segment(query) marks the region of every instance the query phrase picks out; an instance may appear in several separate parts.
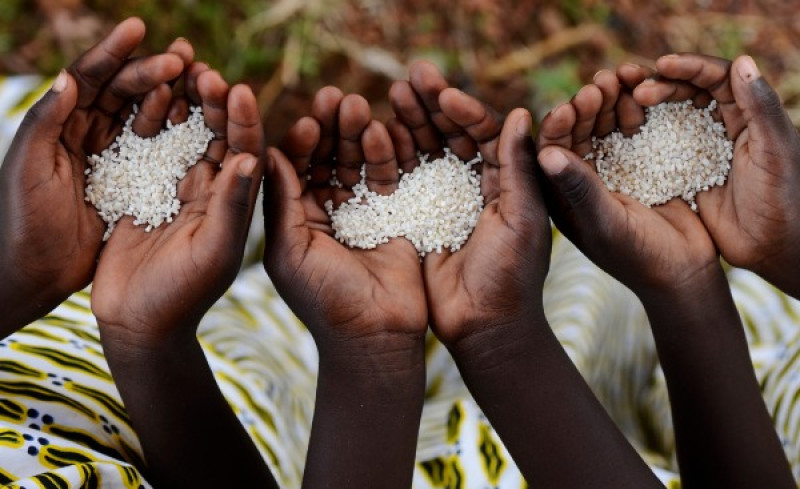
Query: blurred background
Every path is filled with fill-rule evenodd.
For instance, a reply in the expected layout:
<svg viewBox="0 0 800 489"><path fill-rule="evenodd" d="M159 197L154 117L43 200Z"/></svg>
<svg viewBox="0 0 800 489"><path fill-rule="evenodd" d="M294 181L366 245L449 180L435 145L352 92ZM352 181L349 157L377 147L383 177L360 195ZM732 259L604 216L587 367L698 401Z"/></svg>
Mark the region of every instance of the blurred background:
<svg viewBox="0 0 800 489"><path fill-rule="evenodd" d="M96 41L117 22L132 14L143 18L149 28L141 54L160 52L176 37L183 36L193 42L199 58L222 72L227 81L250 83L257 95L271 143L279 140L292 122L308 112L313 92L328 83L365 96L373 104L374 116L385 121L391 112L385 97L392 80L406 77L406 65L415 59L426 58L438 64L454 85L485 100L503 113L517 106L529 107L537 120L559 103L567 100L600 69L628 61L652 66L658 56L672 52L695 51L730 58L746 52L754 57L769 81L777 88L796 125L800 125L800 2L776 0L667 0L659 2L576 0L553 1L519 0L239 0L234 2L203 0L0 0L0 74L54 74Z"/></svg>

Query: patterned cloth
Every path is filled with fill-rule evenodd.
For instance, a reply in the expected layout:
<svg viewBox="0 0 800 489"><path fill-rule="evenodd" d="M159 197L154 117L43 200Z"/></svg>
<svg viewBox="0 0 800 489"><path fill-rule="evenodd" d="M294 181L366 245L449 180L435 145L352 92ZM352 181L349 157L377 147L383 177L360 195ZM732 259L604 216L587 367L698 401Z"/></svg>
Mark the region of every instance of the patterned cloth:
<svg viewBox="0 0 800 489"><path fill-rule="evenodd" d="M76 294L46 317L0 341L0 484L14 488L61 487L150 488L137 469L143 466L141 450L104 359L96 323L89 308L90 290ZM282 301L259 264L244 268L231 288L201 321L199 338L222 391L283 488L300 487L313 412L317 369L317 352L310 334ZM563 237L555 232L551 270L545 285L544 301L547 318L568 354L617 424L659 477L670 488L680 487L666 387L643 309L633 294L591 263ZM521 488L528 487L500 440L466 389L447 350L430 335L426 344L427 385L412 486L416 488ZM736 304L744 320L754 366L796 478L800 479L800 305L751 273L732 268L728 273ZM7 146L25 109L47 88L48 83L36 77L0 78L0 149ZM256 217L248 246L249 263L256 262L263 244L263 227Z"/></svg>

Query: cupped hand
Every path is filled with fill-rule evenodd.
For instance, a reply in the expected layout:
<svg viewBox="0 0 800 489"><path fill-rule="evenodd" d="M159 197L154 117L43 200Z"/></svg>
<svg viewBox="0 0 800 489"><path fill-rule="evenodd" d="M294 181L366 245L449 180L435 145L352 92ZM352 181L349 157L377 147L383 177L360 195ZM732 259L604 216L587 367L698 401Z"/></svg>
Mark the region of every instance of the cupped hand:
<svg viewBox="0 0 800 489"><path fill-rule="evenodd" d="M86 286L91 280L102 241L104 226L95 209L84 201L85 172L88 156L106 147L120 130L132 104L140 100L144 94L178 77L194 56L191 46L180 40L174 42L164 54L140 58L128 58L144 37L144 24L134 17L119 24L109 35L60 74L49 91L30 110L23 121L0 171L0 261L5 283L20 293L22 300L38 306L38 314L45 314L72 293Z"/></svg>
<svg viewBox="0 0 800 489"><path fill-rule="evenodd" d="M324 208L325 201L332 200L335 206L352 196L352 186L360 181L360 171L364 163L367 188L386 196L396 189L399 179L398 164L393 145L385 126L372 119L367 101L358 95L344 96L337 88L327 87L320 91L313 102L312 117L301 118L289 131L281 148L268 150L267 175L265 181L265 212L267 240L264 261L265 267L283 298L311 331L323 356L333 344L344 345L352 340L385 341L386 346L406 344L409 338L415 343L421 340L427 328L427 314L420 262L414 246L405 238L396 238L373 249L350 248L335 239L330 219ZM332 183L333 170L342 187Z"/></svg>
<svg viewBox="0 0 800 489"><path fill-rule="evenodd" d="M800 261L800 205L796 199L800 188L800 137L782 106L779 98L762 76L749 56L738 57L733 63L726 60L695 54L662 56L656 64L660 78L641 84L633 93L640 104L652 105L665 101L680 101L690 99L708 101L712 96L719 104L718 115L726 126L727 135L735 144L731 172L725 185L698 195L697 200L700 215L723 257L733 265L753 270L793 295L800 297L800 283L797 272Z"/></svg>
<svg viewBox="0 0 800 489"><path fill-rule="evenodd" d="M431 63L417 62L410 68L410 81L396 82L390 90L390 99L397 117L388 125L406 172L414 168L416 150L434 157L441 156L444 147L449 147L461 160L470 161L479 150L484 161L475 168L481 173L481 191L485 205L473 234L459 251L426 254L423 269L431 329L442 341L449 345L493 327L521 320L532 314L540 314L544 279L548 270L551 230L534 171L535 154L531 134L531 116L521 108L511 113L504 123L496 113L475 99L454 88L450 88L440 72Z"/></svg>
<svg viewBox="0 0 800 489"><path fill-rule="evenodd" d="M627 137L632 136L645 121L645 109L633 99L632 90L653 73L649 70L633 65L622 65L616 74L605 70L598 73L593 84L583 87L570 102L559 106L543 119L537 140L540 164L549 181L548 203L557 225L589 258L640 296L674 290L718 266L716 249L701 220L682 199L675 198L665 204L648 208L626 195L609 192L597 174L592 161L584 161L583 156L591 152L593 136L602 137L618 129Z"/></svg>
<svg viewBox="0 0 800 489"><path fill-rule="evenodd" d="M260 160L264 136L254 95L247 86L239 85L230 88L217 72L202 64L195 63L186 70L186 97L174 97L168 86L159 87L147 94L133 127L140 136L151 137L164 127L167 119L175 123L187 120L190 105L202 105L206 125L216 134L203 156L178 185L177 197L181 202L181 210L172 222L146 232L142 226L134 226L131 216L121 219L104 248L98 264L92 291L92 308L105 339L111 338L138 347L159 348L173 341L186 341L194 338L200 318L231 284L240 266L253 209L263 173L263 166Z"/></svg>

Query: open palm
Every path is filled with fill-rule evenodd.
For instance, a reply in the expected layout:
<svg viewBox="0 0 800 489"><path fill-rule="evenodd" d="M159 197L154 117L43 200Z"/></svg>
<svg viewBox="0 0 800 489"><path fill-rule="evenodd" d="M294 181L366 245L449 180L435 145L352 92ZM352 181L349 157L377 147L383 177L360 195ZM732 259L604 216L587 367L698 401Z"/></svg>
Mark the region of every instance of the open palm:
<svg viewBox="0 0 800 489"><path fill-rule="evenodd" d="M330 87L320 91L314 101L311 117L302 118L290 129L281 150L270 149L270 170L265 186L265 209L267 236L265 267L286 301L313 333L321 349L331 340L396 334L423 335L428 324L421 270L416 250L408 240L398 238L370 250L350 248L336 240L323 203L331 199L336 206L353 195L350 188L359 181L362 164L366 163L366 179L369 189L385 195L391 193L398 184L398 166L393 145L385 126L371 119L369 106L362 97L351 95L344 97L338 89ZM334 168L341 188L331 182Z"/></svg>
<svg viewBox="0 0 800 489"><path fill-rule="evenodd" d="M781 286L788 285L791 280L785 280L784 271L796 276L796 265L800 259L800 208L797 204L796 194L800 187L800 137L782 107L779 98L762 77L749 57L743 56L732 62L717 58L693 54L665 56L657 61L659 80L640 85L633 94L643 104L652 105L663 101L698 100L704 102L713 97L719 104L718 115L725 124L728 137L735 143L731 173L726 184L699 195L697 199L700 215L724 258L732 264L756 271ZM795 282L794 294L800 294L800 288Z"/></svg>
<svg viewBox="0 0 800 489"><path fill-rule="evenodd" d="M662 290L691 280L697 273L717 265L716 250L702 222L686 203L676 198L663 205L647 208L630 197L606 190L591 163L580 158L591 151L591 138L603 136L619 128L625 136L631 137L645 121L644 108L633 99L632 90L651 73L643 68L623 64L618 75L604 70L595 77L595 83L584 87L571 101L554 109L543 121L537 141L540 161L552 184L551 208L558 227L589 257L604 269L638 293Z"/></svg>
<svg viewBox="0 0 800 489"><path fill-rule="evenodd" d="M256 159L263 147L263 134L254 94L245 85L229 88L219 75L204 65L195 64L188 70L186 83L188 100L182 97L173 98L170 91L154 94L145 101L141 112L149 114L143 136L151 136L164 126L167 117L177 124L188 117L188 104L202 104L206 123L217 136L210 144L206 154L189 172L178 188L178 197L182 203L181 211L172 223L147 232L141 227L133 226L130 216L121 220L104 249L97 268L92 294L93 311L106 332L114 328L115 337L159 346L167 340L193 338L200 318L231 284L239 268L262 170Z"/></svg>
<svg viewBox="0 0 800 489"><path fill-rule="evenodd" d="M95 209L84 201L85 172L88 154L96 153L107 146L119 132L132 104L140 101L145 93L179 76L193 56L191 45L177 40L165 54L133 59L127 59L144 37L144 26L139 19L130 19L117 26L111 34L82 56L60 75L53 88L28 113L7 155L0 179L0 227L3 231L0 240L5 266L3 271L19 282L19 287L27 290L29 300L45 302L50 308L90 282L102 241L104 226Z"/></svg>
<svg viewBox="0 0 800 489"><path fill-rule="evenodd" d="M431 253L425 256L423 267L431 327L439 338L449 344L496 324L499 319L507 322L525 317L541 306L541 290L549 266L550 226L533 172L534 152L530 132L531 118L524 109L513 112L504 125L497 115L475 99L447 86L446 81L432 64L421 62L411 66L409 82L396 82L389 94L398 119L389 126L405 168L413 167L411 160L417 149L434 157L442 154L445 145L463 160L472 160L479 150L484 160L477 169L481 172L481 190L485 205L474 231L465 245L458 252Z"/></svg>

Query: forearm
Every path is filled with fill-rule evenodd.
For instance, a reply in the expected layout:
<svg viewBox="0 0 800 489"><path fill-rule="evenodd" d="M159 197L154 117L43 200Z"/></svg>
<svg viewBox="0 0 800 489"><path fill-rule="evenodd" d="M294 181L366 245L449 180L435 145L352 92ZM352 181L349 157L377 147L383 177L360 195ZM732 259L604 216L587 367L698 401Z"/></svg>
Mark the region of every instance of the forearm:
<svg viewBox="0 0 800 489"><path fill-rule="evenodd" d="M668 384L681 476L685 487L775 487L795 488L788 464L761 395L760 389L752 366L742 325L731 296L728 284L721 267L715 265L683 289L642 298L652 327L660 360Z"/></svg>
<svg viewBox="0 0 800 489"><path fill-rule="evenodd" d="M460 341L450 348L468 388L498 433L526 479L541 487L643 488L662 486L614 424L570 360L547 323L543 313L540 309L527 320L489 329Z"/></svg>
<svg viewBox="0 0 800 489"><path fill-rule="evenodd" d="M374 487L407 489L411 485L416 444L424 396L425 378L423 337L385 335L346 345L321 348L316 404L303 483L304 488Z"/></svg>
<svg viewBox="0 0 800 489"><path fill-rule="evenodd" d="M157 487L179 488L184 487L277 487L267 465L221 393L197 340L192 337L174 345L155 348L130 347L130 341L123 341L106 333L101 325L105 353L114 378L141 444L147 465L145 469L146 476Z"/></svg>

